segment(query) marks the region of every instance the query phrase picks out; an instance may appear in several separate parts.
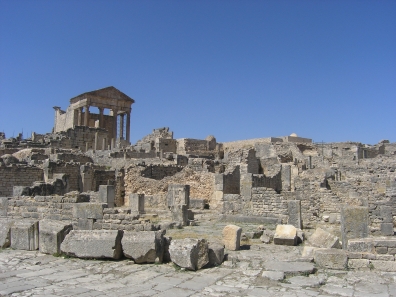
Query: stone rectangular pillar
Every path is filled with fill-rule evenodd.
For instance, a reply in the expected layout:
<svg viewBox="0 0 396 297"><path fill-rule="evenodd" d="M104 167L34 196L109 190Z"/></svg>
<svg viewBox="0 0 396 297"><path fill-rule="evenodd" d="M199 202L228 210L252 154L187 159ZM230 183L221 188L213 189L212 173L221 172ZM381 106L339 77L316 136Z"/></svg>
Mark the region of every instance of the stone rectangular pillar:
<svg viewBox="0 0 396 297"><path fill-rule="evenodd" d="M291 189L291 167L290 165L282 164L281 171L282 190L285 191L290 191Z"/></svg>
<svg viewBox="0 0 396 297"><path fill-rule="evenodd" d="M85 107L84 122L84 126L89 126L89 105L86 105Z"/></svg>
<svg viewBox="0 0 396 297"><path fill-rule="evenodd" d="M118 111L116 110L112 110L113 118L113 139L116 140L117 138L117 121ZM114 148L114 147L115 146L111 147Z"/></svg>
<svg viewBox="0 0 396 297"><path fill-rule="evenodd" d="M167 200L167 204L169 208L171 208L180 205L186 205L188 210L190 206L190 186L188 185L176 184L170 184L172 185L168 185Z"/></svg>
<svg viewBox="0 0 396 297"><path fill-rule="evenodd" d="M129 195L129 205L128 205L131 209L132 212L137 212L140 214L144 214L144 206L145 198L144 194L141 194L133 193Z"/></svg>
<svg viewBox="0 0 396 297"><path fill-rule="evenodd" d="M293 225L295 228L302 229L303 225L302 227L301 208L301 201L299 200L289 200L288 203L288 214L289 218L288 219L288 223L289 225Z"/></svg>
<svg viewBox="0 0 396 297"><path fill-rule="evenodd" d="M392 236L394 235L393 224L393 220L392 207L390 206L380 206L380 216L382 217L381 230L381 234L385 236Z"/></svg>
<svg viewBox="0 0 396 297"><path fill-rule="evenodd" d="M126 114L120 114L120 136L119 134L120 139L124 139L124 115Z"/></svg>
<svg viewBox="0 0 396 297"><path fill-rule="evenodd" d="M99 188L99 198L98 196L99 202L106 203L107 203L109 209L110 208L114 208L115 204L115 189L113 185L100 185Z"/></svg>
<svg viewBox="0 0 396 297"><path fill-rule="evenodd" d="M8 205L8 198L6 197L0 197L0 217L7 217Z"/></svg>
<svg viewBox="0 0 396 297"><path fill-rule="evenodd" d="M249 202L251 201L252 193L253 179L253 175L250 173L244 173L246 174L241 174L240 179L240 194L244 200L244 201Z"/></svg>
<svg viewBox="0 0 396 297"><path fill-rule="evenodd" d="M341 224L342 246L343 249L347 249L348 243L348 239L360 238L364 238L368 237L368 224L369 220L368 209L367 207L353 206L349 206L345 205L341 207Z"/></svg>

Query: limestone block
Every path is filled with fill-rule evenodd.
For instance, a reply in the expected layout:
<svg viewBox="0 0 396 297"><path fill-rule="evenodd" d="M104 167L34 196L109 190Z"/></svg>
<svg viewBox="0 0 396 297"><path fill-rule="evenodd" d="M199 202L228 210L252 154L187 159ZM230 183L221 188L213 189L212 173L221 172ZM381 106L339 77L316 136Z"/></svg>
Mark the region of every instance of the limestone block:
<svg viewBox="0 0 396 297"><path fill-rule="evenodd" d="M235 225L226 225L222 232L223 242L225 246L226 249L236 251L234 250L239 250L240 246L240 242L241 238L242 228Z"/></svg>
<svg viewBox="0 0 396 297"><path fill-rule="evenodd" d="M11 248L21 250L37 250L39 247L39 225L38 221L33 221L27 220L25 221L19 221L14 223L11 228Z"/></svg>
<svg viewBox="0 0 396 297"><path fill-rule="evenodd" d="M11 238L10 234L11 236L10 230L11 232L11 226L13 225L14 221L5 219L0 219L0 248L6 248L10 246Z"/></svg>
<svg viewBox="0 0 396 297"><path fill-rule="evenodd" d="M348 268L358 270L369 270L370 261L367 259L348 259Z"/></svg>
<svg viewBox="0 0 396 297"><path fill-rule="evenodd" d="M169 247L169 251L172 262L181 267L190 270L195 270L200 269L204 266L209 263L208 250L208 243L203 239L199 239L185 238L187 239L172 240Z"/></svg>
<svg viewBox="0 0 396 297"><path fill-rule="evenodd" d="M351 239L348 241L347 248L348 251L353 252L374 253L375 249L374 242L372 238L364 238L360 239Z"/></svg>
<svg viewBox="0 0 396 297"><path fill-rule="evenodd" d="M380 206L380 215L382 218L382 222L385 223L392 223L393 221L392 211L392 207L390 206Z"/></svg>
<svg viewBox="0 0 396 297"><path fill-rule="evenodd" d="M102 219L103 217L103 209L105 205L101 203L77 203L73 205L73 218L88 219Z"/></svg>
<svg viewBox="0 0 396 297"><path fill-rule="evenodd" d="M99 188L99 193L98 198L99 202L107 204L109 208L114 208L115 204L115 190L113 185L100 185Z"/></svg>
<svg viewBox="0 0 396 297"><path fill-rule="evenodd" d="M140 231L142 232L125 231L123 237L121 241L123 250L125 257L133 259L137 264L146 263L154 263L157 257L161 264L163 260L164 250L164 240L162 231Z"/></svg>
<svg viewBox="0 0 396 297"><path fill-rule="evenodd" d="M178 222L179 222L183 225L181 226L186 226L188 221L188 210L186 205L179 205L171 207L172 216L172 220Z"/></svg>
<svg viewBox="0 0 396 297"><path fill-rule="evenodd" d="M368 237L368 207L348 206L343 206L341 209L341 224L342 244L342 248L346 249L348 244L348 240L354 238L364 238Z"/></svg>
<svg viewBox="0 0 396 297"><path fill-rule="evenodd" d="M391 248L396 248L396 237L380 237L376 238L373 238L374 246L376 247L381 246Z"/></svg>
<svg viewBox="0 0 396 297"><path fill-rule="evenodd" d="M121 239L123 234L121 230L72 230L65 238L61 245L61 251L68 255L80 258L93 258L97 259L104 258L119 259L122 255Z"/></svg>
<svg viewBox="0 0 396 297"><path fill-rule="evenodd" d="M370 260L370 262L376 270L388 272L396 272L396 261L390 261L374 260Z"/></svg>
<svg viewBox="0 0 396 297"><path fill-rule="evenodd" d="M94 223L94 219L78 219L77 224L77 228L74 229L79 230L91 230L95 229L93 227Z"/></svg>
<svg viewBox="0 0 396 297"><path fill-rule="evenodd" d="M131 211L134 212L136 212L140 214L144 214L145 195L143 194L131 193L129 196L129 202L128 206L131 207Z"/></svg>
<svg viewBox="0 0 396 297"><path fill-rule="evenodd" d="M289 201L288 202L288 224L293 226L299 229L302 229L301 207L301 201L299 200L291 200Z"/></svg>
<svg viewBox="0 0 396 297"><path fill-rule="evenodd" d="M394 234L393 223L381 223L381 234L385 236L393 236Z"/></svg>
<svg viewBox="0 0 396 297"><path fill-rule="evenodd" d="M30 196L31 192L30 187L24 186L14 186L13 189L13 197L28 196Z"/></svg>
<svg viewBox="0 0 396 297"><path fill-rule="evenodd" d="M189 209L190 201L190 185L172 184L168 185L167 200L168 207L170 207L182 205L186 205L188 210Z"/></svg>
<svg viewBox="0 0 396 297"><path fill-rule="evenodd" d="M190 199L190 208L193 209L204 209L205 207L205 199Z"/></svg>
<svg viewBox="0 0 396 297"><path fill-rule="evenodd" d="M39 224L39 249L41 253L52 254L58 253L57 254L61 253L60 245L63 241L65 237L70 231L72 229L72 225L59 221L45 220L41 220Z"/></svg>
<svg viewBox="0 0 396 297"><path fill-rule="evenodd" d="M277 225L274 237L274 244L282 245L286 245L293 246L297 245L297 230L294 226L290 225Z"/></svg>
<svg viewBox="0 0 396 297"><path fill-rule="evenodd" d="M315 247L322 248L341 248L341 245L338 237L318 227L308 240L310 245Z"/></svg>
<svg viewBox="0 0 396 297"><path fill-rule="evenodd" d="M8 206L8 198L6 197L0 197L0 217L5 217L7 216Z"/></svg>
<svg viewBox="0 0 396 297"><path fill-rule="evenodd" d="M338 249L319 248L315 250L314 255L314 260L317 265L324 268L341 270L347 268L348 259L346 251L339 249Z"/></svg>
<svg viewBox="0 0 396 297"><path fill-rule="evenodd" d="M224 245L219 243L209 243L208 250L209 261L209 265L214 266L220 265L223 263L224 257Z"/></svg>
<svg viewBox="0 0 396 297"><path fill-rule="evenodd" d="M302 257L307 258L312 258L314 257L314 253L317 248L318 247L314 247L305 245L302 252Z"/></svg>

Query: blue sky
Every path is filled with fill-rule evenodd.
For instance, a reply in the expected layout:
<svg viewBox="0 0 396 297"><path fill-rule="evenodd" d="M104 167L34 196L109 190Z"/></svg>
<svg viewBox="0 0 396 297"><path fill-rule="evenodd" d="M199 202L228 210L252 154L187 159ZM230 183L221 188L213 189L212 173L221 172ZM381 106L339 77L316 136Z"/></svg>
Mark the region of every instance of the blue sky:
<svg viewBox="0 0 396 297"><path fill-rule="evenodd" d="M67 109L70 98L85 92L109 86L114 86L134 99L131 123L131 141L135 142L156 128L169 126L176 138L188 137L201 139L211 134L221 141L288 135L294 132L319 142L352 141L374 144L383 139L396 140L396 1L142 1L122 0L44 1L0 0L0 130L10 137L23 130L25 136L32 131L39 133L50 132L53 126L54 114L53 105Z"/></svg>

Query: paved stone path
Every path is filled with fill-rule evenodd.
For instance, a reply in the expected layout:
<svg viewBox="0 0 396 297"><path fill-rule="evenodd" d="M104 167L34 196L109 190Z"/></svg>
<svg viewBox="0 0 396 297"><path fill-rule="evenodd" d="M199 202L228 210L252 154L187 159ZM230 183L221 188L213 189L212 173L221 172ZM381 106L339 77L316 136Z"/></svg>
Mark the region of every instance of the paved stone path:
<svg viewBox="0 0 396 297"><path fill-rule="evenodd" d="M191 272L176 269L172 264L150 265L138 265L129 260L115 261L85 260L70 258L55 257L37 252L17 251L8 249L0 251L0 296L7 296L154 296L175 297L182 296L344 296L396 296L396 273L388 273L376 271L324 271L320 270L315 274L308 276L299 276L289 277L283 281L274 281L261 277L264 270L264 262L270 259L276 261L283 257L285 260L295 257L300 251L294 247L270 246L272 250L257 246L254 250L233 252L229 254L229 260L219 267Z"/></svg>

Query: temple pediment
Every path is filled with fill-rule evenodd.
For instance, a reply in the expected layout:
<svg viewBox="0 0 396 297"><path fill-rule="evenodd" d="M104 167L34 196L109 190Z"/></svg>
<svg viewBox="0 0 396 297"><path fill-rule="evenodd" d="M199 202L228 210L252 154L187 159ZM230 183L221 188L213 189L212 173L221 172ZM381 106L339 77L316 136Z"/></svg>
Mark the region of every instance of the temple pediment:
<svg viewBox="0 0 396 297"><path fill-rule="evenodd" d="M103 88L101 89L88 92L82 94L70 99L70 103L75 103L86 98L94 98L111 99L130 102L131 104L135 102L134 100L125 94L114 87L110 85L110 87Z"/></svg>

